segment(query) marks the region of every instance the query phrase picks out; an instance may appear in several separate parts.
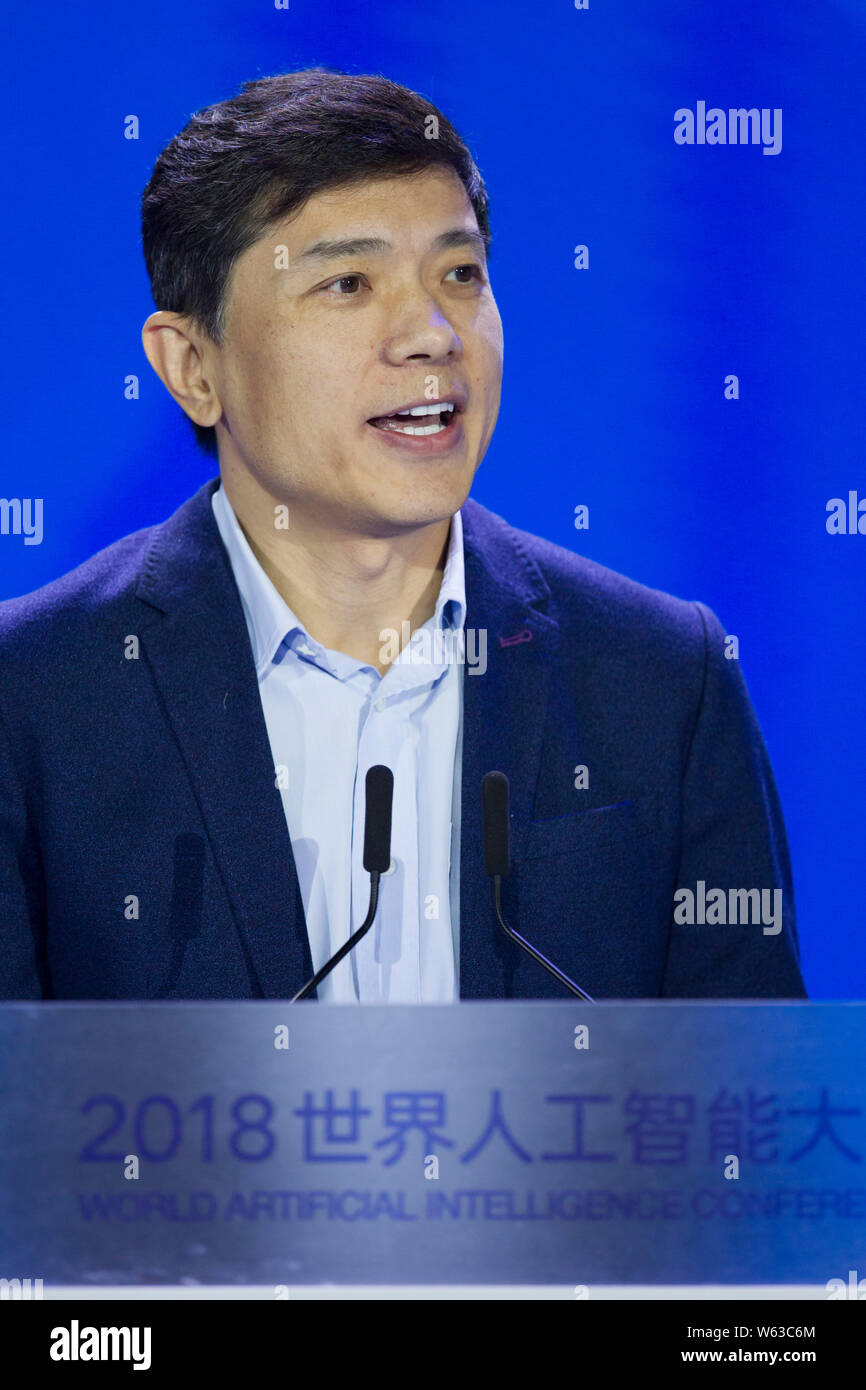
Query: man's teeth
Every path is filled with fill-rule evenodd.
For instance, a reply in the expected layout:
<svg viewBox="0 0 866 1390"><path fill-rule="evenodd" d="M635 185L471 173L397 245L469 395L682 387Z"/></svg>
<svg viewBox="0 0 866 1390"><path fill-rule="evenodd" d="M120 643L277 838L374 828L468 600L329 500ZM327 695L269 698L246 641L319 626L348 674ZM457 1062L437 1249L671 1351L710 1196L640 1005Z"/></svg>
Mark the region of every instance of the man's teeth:
<svg viewBox="0 0 866 1390"><path fill-rule="evenodd" d="M450 416L455 408L451 402L425 405L420 405L401 412L397 412L385 420L385 427L407 435L422 436L437 434L447 428L447 423L443 422L442 416ZM414 426L402 423L410 417L422 417L424 416L436 416L435 420L427 426Z"/></svg>
<svg viewBox="0 0 866 1390"><path fill-rule="evenodd" d="M425 426L412 426L400 424L396 422L390 427L400 433L408 435L420 436L436 434L448 427L442 423L441 417L437 417L435 421L429 425Z"/></svg>

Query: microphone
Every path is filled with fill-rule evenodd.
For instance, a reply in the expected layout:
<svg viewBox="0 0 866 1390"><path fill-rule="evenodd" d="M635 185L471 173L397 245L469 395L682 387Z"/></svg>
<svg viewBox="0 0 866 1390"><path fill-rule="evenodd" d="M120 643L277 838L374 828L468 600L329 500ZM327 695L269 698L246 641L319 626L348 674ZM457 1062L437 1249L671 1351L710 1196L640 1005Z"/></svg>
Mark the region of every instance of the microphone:
<svg viewBox="0 0 866 1390"><path fill-rule="evenodd" d="M375 917L378 901L379 877L390 868L390 856L393 786L393 773L385 765L374 765L367 771L365 783L366 798L363 867L370 875L370 898L366 917L361 925L338 950L291 999L292 1003L306 999L367 933Z"/></svg>
<svg viewBox="0 0 866 1390"><path fill-rule="evenodd" d="M485 871L492 879L494 907L499 924L508 936L545 968L563 985L575 995L590 1003L595 1001L554 964L507 924L501 910L501 881L510 873L509 798L509 785L507 777L501 772L493 771L486 774L482 780L483 839Z"/></svg>

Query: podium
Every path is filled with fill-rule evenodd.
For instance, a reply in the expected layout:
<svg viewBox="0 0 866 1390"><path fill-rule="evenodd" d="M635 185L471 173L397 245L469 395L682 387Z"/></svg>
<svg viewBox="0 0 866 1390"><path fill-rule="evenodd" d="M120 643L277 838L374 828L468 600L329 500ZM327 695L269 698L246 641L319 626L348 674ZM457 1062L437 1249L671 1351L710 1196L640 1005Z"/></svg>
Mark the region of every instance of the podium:
<svg viewBox="0 0 866 1390"><path fill-rule="evenodd" d="M281 1002L14 1003L0 1006L0 1279L42 1280L44 1287L256 1288L277 1299L311 1286L556 1286L580 1298L603 1286L819 1286L866 1275L866 1004L685 1002L585 1003L566 1000L411 1006L360 1006Z"/></svg>

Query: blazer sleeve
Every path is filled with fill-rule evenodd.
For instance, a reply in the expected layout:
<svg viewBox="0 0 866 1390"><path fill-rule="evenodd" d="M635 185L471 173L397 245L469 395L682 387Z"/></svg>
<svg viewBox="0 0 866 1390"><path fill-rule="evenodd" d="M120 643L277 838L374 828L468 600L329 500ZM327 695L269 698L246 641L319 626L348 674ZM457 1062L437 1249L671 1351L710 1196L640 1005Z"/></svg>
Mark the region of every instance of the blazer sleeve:
<svg viewBox="0 0 866 1390"><path fill-rule="evenodd" d="M48 994L43 941L42 874L35 834L29 820L21 781L14 762L8 730L0 714L0 1000L39 1000Z"/></svg>
<svg viewBox="0 0 866 1390"><path fill-rule="evenodd" d="M705 638L704 681L683 774L681 805L681 853L677 888L688 889L696 896L722 888L726 898L725 917L729 917L730 889L765 889L767 911L758 921L678 923L673 909L661 996L684 998L806 998L800 966L791 865L780 802L767 750L737 659L725 657L725 633L713 611L698 602ZM774 890L781 890L781 923L766 921L779 900ZM748 915L738 908L736 916Z"/></svg>

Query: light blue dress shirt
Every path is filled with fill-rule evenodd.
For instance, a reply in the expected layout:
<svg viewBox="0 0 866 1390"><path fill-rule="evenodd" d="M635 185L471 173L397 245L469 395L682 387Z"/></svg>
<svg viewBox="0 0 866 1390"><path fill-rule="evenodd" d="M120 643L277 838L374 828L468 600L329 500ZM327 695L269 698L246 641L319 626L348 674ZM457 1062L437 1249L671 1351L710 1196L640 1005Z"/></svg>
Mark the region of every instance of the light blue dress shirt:
<svg viewBox="0 0 866 1390"><path fill-rule="evenodd" d="M318 988L318 999L327 1002L451 1002L459 999L459 872L463 678L462 651L465 603L462 521L459 510L452 519L445 568L434 614L415 634L385 673L315 641L279 594L254 555L222 487L212 497L213 512L234 573L250 637L265 720L299 880L314 970L318 970L363 921L369 904L369 876L363 868L366 771L382 762L395 774L390 870L381 877L378 910L371 930Z"/></svg>

